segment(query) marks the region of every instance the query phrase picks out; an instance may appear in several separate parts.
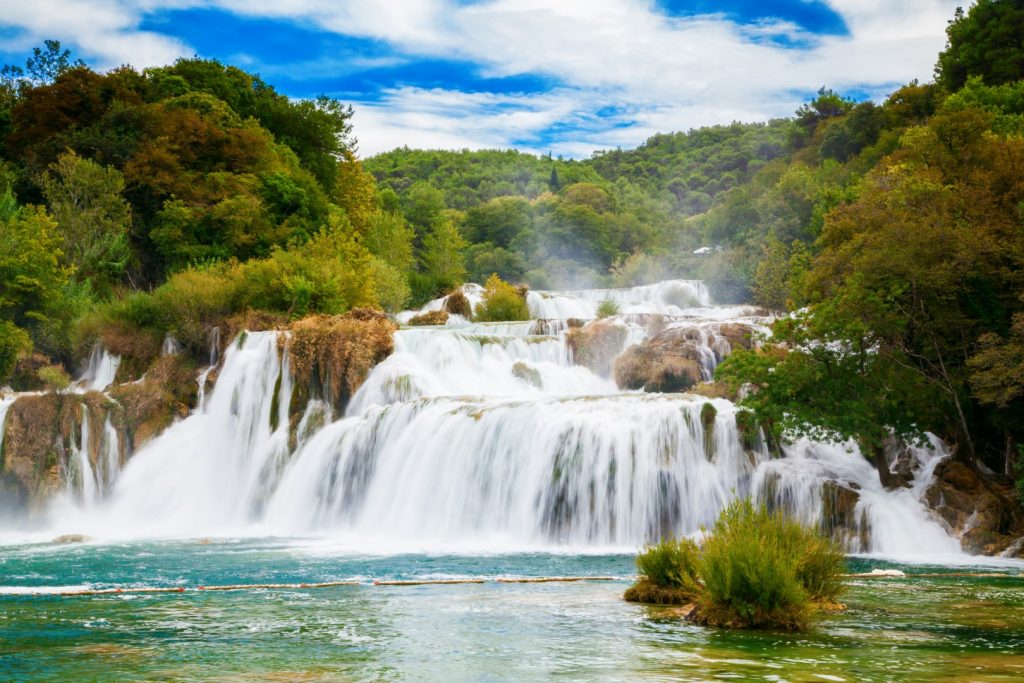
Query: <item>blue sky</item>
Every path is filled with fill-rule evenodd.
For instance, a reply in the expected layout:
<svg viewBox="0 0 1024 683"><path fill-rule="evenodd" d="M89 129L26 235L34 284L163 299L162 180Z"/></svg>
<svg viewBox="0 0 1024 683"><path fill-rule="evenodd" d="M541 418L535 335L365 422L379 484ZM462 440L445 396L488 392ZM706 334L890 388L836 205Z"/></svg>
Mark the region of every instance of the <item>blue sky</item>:
<svg viewBox="0 0 1024 683"><path fill-rule="evenodd" d="M823 84L861 98L879 98L898 84L917 78L927 81L957 1L933 0L460 0L8 0L0 17L0 60L20 64L31 47L50 37L58 39L100 70L128 62L139 69L194 55L216 58L258 73L290 97L311 97L323 92L353 104L360 154L368 155L398 146L454 148L510 147L580 157L602 148L635 146L652 134L736 120L752 121L787 115Z"/></svg>

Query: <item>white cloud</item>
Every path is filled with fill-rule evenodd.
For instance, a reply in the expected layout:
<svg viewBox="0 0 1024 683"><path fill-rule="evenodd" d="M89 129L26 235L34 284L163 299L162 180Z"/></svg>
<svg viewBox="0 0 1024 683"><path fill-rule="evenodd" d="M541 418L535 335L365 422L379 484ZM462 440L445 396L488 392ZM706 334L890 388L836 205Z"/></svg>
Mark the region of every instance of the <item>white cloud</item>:
<svg viewBox="0 0 1024 683"><path fill-rule="evenodd" d="M185 44L175 38L156 33L138 30L143 10L139 4L114 0L14 0L5 3L0 23L19 28L23 32L15 38L0 42L0 49L23 52L47 39L57 39L65 43L77 45L80 56L88 57L99 69L128 64L141 68L168 63L191 52Z"/></svg>
<svg viewBox="0 0 1024 683"><path fill-rule="evenodd" d="M40 0L16 3L0 21L25 28L34 40L52 36L73 41L108 64L128 61L138 66L165 62L188 51L178 40L135 30L145 12L168 8L215 6L238 14L296 21L336 33L382 41L406 60L425 57L463 60L477 64L483 77L542 75L561 84L552 92L519 96L463 93L455 90L396 88L357 106L356 130L364 154L401 145L438 147L529 146L577 155L607 145L634 146L652 133L739 120L760 120L793 112L804 94L824 85L840 89L860 88L874 93L889 84L929 78L937 54L944 44L944 29L959 0L827 0L851 30L849 36L813 36L783 21L740 26L719 15L677 18L664 15L651 0L487 0L467 5L450 0L390 0L382 3L351 0L104 0ZM320 77L351 70L332 66L330 54L310 69ZM782 47L770 39L781 35L802 44L800 49ZM594 114L610 106L621 113L601 120ZM557 125L560 131L549 145L546 131Z"/></svg>

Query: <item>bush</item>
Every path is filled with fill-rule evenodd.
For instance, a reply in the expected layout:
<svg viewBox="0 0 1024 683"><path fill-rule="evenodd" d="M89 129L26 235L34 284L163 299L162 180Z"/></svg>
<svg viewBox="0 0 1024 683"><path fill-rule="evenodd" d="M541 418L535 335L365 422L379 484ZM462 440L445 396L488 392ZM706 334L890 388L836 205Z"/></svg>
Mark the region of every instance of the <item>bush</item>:
<svg viewBox="0 0 1024 683"><path fill-rule="evenodd" d="M36 372L39 379L49 391L61 391L67 389L71 383L71 379L67 372L60 365L49 365L41 368Z"/></svg>
<svg viewBox="0 0 1024 683"><path fill-rule="evenodd" d="M444 304L444 310L449 313L455 315L460 315L468 320L472 318L472 308L470 303L461 288L456 288L449 293L445 299Z"/></svg>
<svg viewBox="0 0 1024 683"><path fill-rule="evenodd" d="M692 540L686 538L678 540L666 539L655 545L650 545L635 559L641 580L626 593L626 600L640 602L653 602L657 604L686 604L694 601L700 593L700 586L698 577L699 567L699 549Z"/></svg>
<svg viewBox="0 0 1024 683"><path fill-rule="evenodd" d="M411 317L408 322L409 326L433 326L446 324L449 318L449 312L441 310L439 311L430 311Z"/></svg>
<svg viewBox="0 0 1024 683"><path fill-rule="evenodd" d="M215 262L178 272L151 293L136 292L101 305L80 321L76 331L78 352L83 354L99 339L109 350L127 360L126 373L139 375L156 357L165 334L171 334L199 360L208 358L208 336L212 327L229 328L234 317L295 320L313 314L338 315L354 307L378 305L378 296L390 307L400 306L408 291L402 275L384 263L376 264L367 251L352 237L337 226L322 230L307 243L288 249L275 249L270 257L246 262Z"/></svg>
<svg viewBox="0 0 1024 683"><path fill-rule="evenodd" d="M620 311L618 304L616 302L609 300L605 300L600 302L597 308L597 318L605 318L618 315Z"/></svg>
<svg viewBox="0 0 1024 683"><path fill-rule="evenodd" d="M19 357L31 351L32 345L28 333L7 321L0 321L0 381L6 380L14 368Z"/></svg>
<svg viewBox="0 0 1024 683"><path fill-rule="evenodd" d="M487 281L482 302L476 307L475 320L482 322L525 321L530 319L529 310L525 298L517 288L502 280L494 273Z"/></svg>
<svg viewBox="0 0 1024 683"><path fill-rule="evenodd" d="M280 344L288 349L296 383L296 391L293 395L293 406L298 398L303 406L314 390L319 389L322 398L330 402L339 412L343 412L349 400L359 388L372 368L393 351L393 333L398 327L382 313L373 309L356 308L341 316L314 316L292 323L289 336L280 338Z"/></svg>
<svg viewBox="0 0 1024 683"><path fill-rule="evenodd" d="M815 531L744 500L735 502L724 509L700 548L690 541L665 541L649 548L636 559L641 578L625 595L628 600L695 604L689 617L701 624L734 628L775 628L793 630L806 628L817 607L834 605L843 588L842 577L845 572L845 560L838 546Z"/></svg>

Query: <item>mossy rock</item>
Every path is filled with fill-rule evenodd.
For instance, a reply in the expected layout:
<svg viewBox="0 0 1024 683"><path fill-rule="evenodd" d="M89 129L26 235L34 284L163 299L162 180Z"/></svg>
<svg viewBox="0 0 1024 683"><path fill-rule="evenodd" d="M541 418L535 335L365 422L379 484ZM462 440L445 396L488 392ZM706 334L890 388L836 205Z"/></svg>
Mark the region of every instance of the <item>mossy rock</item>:
<svg viewBox="0 0 1024 683"><path fill-rule="evenodd" d="M282 347L287 348L295 380L295 385L289 412L293 414L301 414L309 398L320 398L328 402L338 414L342 414L348 402L361 385L373 367L392 353L394 347L393 334L398 327L382 311L360 308L339 316L314 316L291 323L289 335L280 337Z"/></svg>
<svg viewBox="0 0 1024 683"><path fill-rule="evenodd" d="M443 306L443 310L448 313L454 315L460 315L468 320L472 318L472 307L470 302L461 289L455 289L446 296Z"/></svg>
<svg viewBox="0 0 1024 683"><path fill-rule="evenodd" d="M135 450L161 433L177 419L187 416L197 399L196 362L188 356L180 354L158 357L148 369L142 381L116 385L108 392L123 407L123 427Z"/></svg>
<svg viewBox="0 0 1024 683"><path fill-rule="evenodd" d="M616 358L619 354L628 334L626 328L611 321L598 320L577 328L570 328L565 337L574 363L588 368L597 374L604 376L612 375Z"/></svg>
<svg viewBox="0 0 1024 683"><path fill-rule="evenodd" d="M540 372L523 361L517 361L512 368L512 375L539 389L543 387L543 384Z"/></svg>

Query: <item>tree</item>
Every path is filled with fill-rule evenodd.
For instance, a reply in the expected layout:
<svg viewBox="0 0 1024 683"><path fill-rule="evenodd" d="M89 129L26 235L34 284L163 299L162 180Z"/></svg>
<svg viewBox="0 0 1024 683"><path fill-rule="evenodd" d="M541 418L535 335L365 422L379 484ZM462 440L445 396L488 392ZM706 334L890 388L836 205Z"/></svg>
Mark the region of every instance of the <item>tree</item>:
<svg viewBox="0 0 1024 683"><path fill-rule="evenodd" d="M101 290L106 290L118 283L126 270L130 254L128 239L131 216L130 207L123 198L124 182L121 172L80 157L73 152L67 152L59 157L41 181L43 191L62 238L62 252L67 263L74 267L75 276L79 281L90 279Z"/></svg>
<svg viewBox="0 0 1024 683"><path fill-rule="evenodd" d="M414 264L413 242L415 234L412 228L400 213L389 211L378 210L369 215L366 229L363 238L363 243L372 254L403 273L411 270Z"/></svg>
<svg viewBox="0 0 1024 683"><path fill-rule="evenodd" d="M346 212L353 227L360 233L366 233L372 215L378 206L375 178L363 169L362 165L351 151L345 150L338 165L337 176L331 196L334 202Z"/></svg>
<svg viewBox="0 0 1024 683"><path fill-rule="evenodd" d="M953 93L963 87L971 76L980 76L987 85L997 85L1024 79L1024 0L978 0L966 13L960 7L947 27L947 48L940 54L935 69L937 82Z"/></svg>
<svg viewBox="0 0 1024 683"><path fill-rule="evenodd" d="M4 354L8 357L27 350L25 332L32 337L32 341L47 351L54 351L53 340L65 319L78 313L73 306L66 306L66 290L72 269L62 264L61 238L54 220L42 207L18 207L8 188L0 198L0 320L6 321L3 331Z"/></svg>
<svg viewBox="0 0 1024 683"><path fill-rule="evenodd" d="M443 215L436 220L423 240L422 264L426 273L433 281L437 290L447 289L462 283L465 277L465 251L467 244L454 222L449 216Z"/></svg>
<svg viewBox="0 0 1024 683"><path fill-rule="evenodd" d="M5 65L0 71L0 78L8 83L24 81L32 85L48 84L68 70L87 66L81 59L72 59L70 50L61 48L61 43L56 40L46 40L43 47L33 47L32 56L27 59L24 69L14 65Z"/></svg>
<svg viewBox="0 0 1024 683"><path fill-rule="evenodd" d="M823 441L842 442L853 439L867 458L875 463L881 482L888 487L898 485L885 460L884 443L892 435L913 440L923 439L925 428L934 414L933 403L925 382L896 352L879 353L883 340L860 321L886 309L889 303L853 284L841 295L792 317L784 318L773 324L772 343L753 351L736 350L716 371L716 377L736 390L747 384L753 389L740 401L773 436L804 436Z"/></svg>

